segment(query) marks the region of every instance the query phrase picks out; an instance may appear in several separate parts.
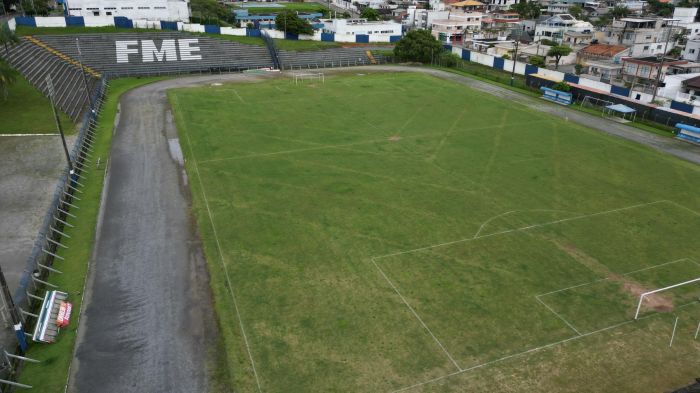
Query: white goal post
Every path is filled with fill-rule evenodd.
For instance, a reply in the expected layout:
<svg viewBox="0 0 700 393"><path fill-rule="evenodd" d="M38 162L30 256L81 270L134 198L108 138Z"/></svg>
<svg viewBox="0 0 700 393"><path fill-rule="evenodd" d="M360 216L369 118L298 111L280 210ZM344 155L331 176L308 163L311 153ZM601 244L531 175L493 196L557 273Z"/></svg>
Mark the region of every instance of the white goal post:
<svg viewBox="0 0 700 393"><path fill-rule="evenodd" d="M640 296L639 302L636 311L634 319L638 319L642 304L645 297L652 294L664 291L685 285L697 282L700 282L700 277L694 279L680 283L668 286L663 288L657 289L643 293Z"/></svg>
<svg viewBox="0 0 700 393"><path fill-rule="evenodd" d="M317 80L322 83L325 83L325 75L322 73L295 73L297 74L293 74L295 85L306 80Z"/></svg>

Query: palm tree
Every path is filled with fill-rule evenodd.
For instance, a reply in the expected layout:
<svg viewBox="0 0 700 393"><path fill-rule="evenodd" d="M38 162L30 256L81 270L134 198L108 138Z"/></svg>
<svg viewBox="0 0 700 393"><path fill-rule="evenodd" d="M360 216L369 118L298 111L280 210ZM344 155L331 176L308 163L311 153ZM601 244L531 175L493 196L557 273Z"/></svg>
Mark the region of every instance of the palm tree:
<svg viewBox="0 0 700 393"><path fill-rule="evenodd" d="M15 32L10 29L8 24L6 22L0 26L0 44L4 45L5 51L6 56L9 51L9 46L12 46L20 42L19 37L15 33Z"/></svg>
<svg viewBox="0 0 700 393"><path fill-rule="evenodd" d="M4 100L6 100L9 92L9 87L15 82L17 78L18 72L12 68L6 63L4 61L0 61L0 94Z"/></svg>

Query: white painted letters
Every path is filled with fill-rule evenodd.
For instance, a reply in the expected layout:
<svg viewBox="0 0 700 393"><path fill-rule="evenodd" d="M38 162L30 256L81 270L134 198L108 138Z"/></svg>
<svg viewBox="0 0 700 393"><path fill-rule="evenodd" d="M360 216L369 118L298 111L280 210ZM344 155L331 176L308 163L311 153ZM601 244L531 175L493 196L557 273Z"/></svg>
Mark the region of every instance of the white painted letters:
<svg viewBox="0 0 700 393"><path fill-rule="evenodd" d="M142 58L143 62L163 61L164 59L167 61L177 61L177 53L175 41L174 39L168 39L162 41L160 50L158 50L153 40L141 40Z"/></svg>
<svg viewBox="0 0 700 393"><path fill-rule="evenodd" d="M194 44L198 44L198 39L180 39L178 40L180 55L180 60L201 60L202 58L200 54L191 54L194 52L199 52L200 48L192 45Z"/></svg>
<svg viewBox="0 0 700 393"><path fill-rule="evenodd" d="M141 40L115 41L117 63L130 63L129 54L141 54L141 61L146 63L183 60L181 61L202 60L202 56L198 44L198 39L178 39L177 44L175 39L166 39L161 42L160 47L152 40ZM140 44L140 48L136 47Z"/></svg>
<svg viewBox="0 0 700 393"><path fill-rule="evenodd" d="M139 44L136 40L131 40L129 41L116 41L116 47L117 63L129 63L129 54L133 54L138 53L138 48L129 48L129 46L134 46Z"/></svg>

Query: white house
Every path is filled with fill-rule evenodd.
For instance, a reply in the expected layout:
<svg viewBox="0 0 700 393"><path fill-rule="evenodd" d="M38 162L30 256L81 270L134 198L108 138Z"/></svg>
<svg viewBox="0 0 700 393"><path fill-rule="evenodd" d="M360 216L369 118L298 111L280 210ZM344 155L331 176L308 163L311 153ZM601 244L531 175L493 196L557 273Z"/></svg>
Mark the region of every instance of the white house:
<svg viewBox="0 0 700 393"><path fill-rule="evenodd" d="M686 44L681 56L682 59L694 62L700 62L700 40L689 40Z"/></svg>
<svg viewBox="0 0 700 393"><path fill-rule="evenodd" d="M534 41L539 41L543 39L547 39L561 43L565 32L587 33L591 33L594 29L593 25L589 22L578 20L569 14L559 14L551 17L540 23L538 23L535 29L535 34Z"/></svg>
<svg viewBox="0 0 700 393"><path fill-rule="evenodd" d="M406 9L406 13L402 19L402 23L406 28L413 29L427 29L435 19L446 19L449 17L450 11L444 10L436 11L438 10L430 10L418 8L415 6L410 6Z"/></svg>
<svg viewBox="0 0 700 393"><path fill-rule="evenodd" d="M452 43L462 43L466 35L471 36L471 33L477 32L481 29L482 13L477 12L457 13L455 12L450 14L447 19L437 19L433 21L430 26L432 35L441 42Z"/></svg>
<svg viewBox="0 0 700 393"><path fill-rule="evenodd" d="M489 11L502 10L509 10L511 6L516 4L518 0L489 0L485 3Z"/></svg>
<svg viewBox="0 0 700 393"><path fill-rule="evenodd" d="M117 16L121 16L133 19L140 19L189 22L190 13L189 0L66 0L66 6L68 15L89 17L102 16L110 17Z"/></svg>
<svg viewBox="0 0 700 393"><path fill-rule="evenodd" d="M367 35L371 34L376 35L381 35L396 36L402 34L402 24L391 21L368 21L365 19L333 19L321 21L324 23L323 31L329 33L333 33L341 35Z"/></svg>

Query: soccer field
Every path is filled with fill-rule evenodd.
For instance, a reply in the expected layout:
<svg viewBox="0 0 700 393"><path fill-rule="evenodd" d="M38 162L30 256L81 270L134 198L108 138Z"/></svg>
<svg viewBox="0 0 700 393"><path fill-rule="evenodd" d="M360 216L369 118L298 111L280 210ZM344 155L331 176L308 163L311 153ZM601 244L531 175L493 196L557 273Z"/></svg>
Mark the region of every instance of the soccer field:
<svg viewBox="0 0 700 393"><path fill-rule="evenodd" d="M624 392L665 391L692 382L699 370L700 338L694 338L700 318L700 285L696 283L653 295L643 304L640 320L633 320L640 293L700 277L700 168L638 145L434 77L413 73L346 73L296 85L289 79L172 90L169 94L180 137L200 233L204 243L229 367L218 372L239 391L290 392L491 391L572 391Z"/></svg>

